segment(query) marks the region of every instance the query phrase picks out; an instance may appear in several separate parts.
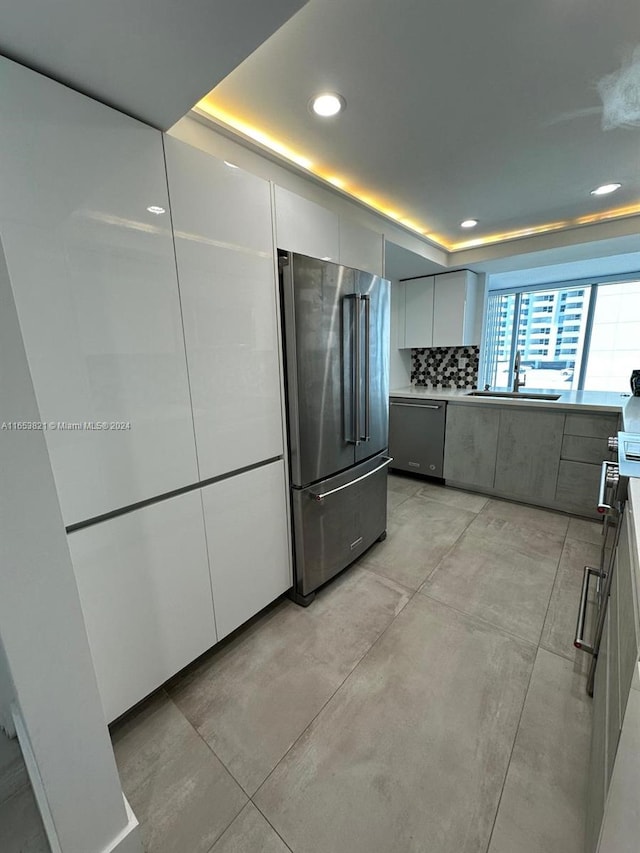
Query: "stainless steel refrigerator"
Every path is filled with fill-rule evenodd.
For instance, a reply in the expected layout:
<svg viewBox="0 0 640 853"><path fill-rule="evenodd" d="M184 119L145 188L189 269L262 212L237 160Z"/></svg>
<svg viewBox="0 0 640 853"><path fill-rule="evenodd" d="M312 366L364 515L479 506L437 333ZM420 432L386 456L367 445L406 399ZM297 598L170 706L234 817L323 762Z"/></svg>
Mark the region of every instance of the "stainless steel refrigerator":
<svg viewBox="0 0 640 853"><path fill-rule="evenodd" d="M373 542L386 536L386 489L388 457L389 281L368 273L294 253L279 251L279 262L284 334L289 440L290 481L294 550L294 600L306 606L313 600L315 590L359 557Z"/></svg>

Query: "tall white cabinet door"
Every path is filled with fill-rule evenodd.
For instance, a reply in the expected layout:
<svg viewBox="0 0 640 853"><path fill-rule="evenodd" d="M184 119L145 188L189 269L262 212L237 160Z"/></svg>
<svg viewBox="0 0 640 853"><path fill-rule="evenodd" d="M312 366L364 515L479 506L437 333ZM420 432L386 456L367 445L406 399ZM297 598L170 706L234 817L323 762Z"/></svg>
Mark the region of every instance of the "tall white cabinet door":
<svg viewBox="0 0 640 853"><path fill-rule="evenodd" d="M67 526L197 481L195 447L161 137L160 133L6 59L0 59L3 116L0 137L0 230L42 419L56 425L45 432L65 522ZM85 422L116 424L117 428L87 429ZM75 425L70 430L57 427L58 421ZM162 213L148 212L153 205Z"/></svg>
<svg viewBox="0 0 640 853"><path fill-rule="evenodd" d="M192 395L200 480L216 476L283 454L283 434L276 287L269 183L175 139L165 137L165 145L179 280Z"/></svg>
<svg viewBox="0 0 640 853"><path fill-rule="evenodd" d="M433 333L433 347L447 347L479 344L479 340L474 340L474 331L477 277L474 273L464 270L435 275Z"/></svg>
<svg viewBox="0 0 640 853"><path fill-rule="evenodd" d="M379 276L383 276L383 238L382 234L374 232L355 223L341 216L339 221L340 229L340 263L353 268L366 271Z"/></svg>
<svg viewBox="0 0 640 853"><path fill-rule="evenodd" d="M275 185L276 240L278 248L303 254L312 257L336 262L340 261L339 216L318 204L280 187Z"/></svg>
<svg viewBox="0 0 640 853"><path fill-rule="evenodd" d="M222 639L291 587L292 577L288 540L286 507L288 499L283 462L278 461L205 487L202 491L218 637Z"/></svg>
<svg viewBox="0 0 640 853"><path fill-rule="evenodd" d="M434 306L434 275L408 281L404 284L405 290L405 329L404 348L424 348L433 346Z"/></svg>
<svg viewBox="0 0 640 853"><path fill-rule="evenodd" d="M107 720L112 721L213 645L216 637L203 517L199 489L76 531L69 535L69 543L99 687Z"/></svg>

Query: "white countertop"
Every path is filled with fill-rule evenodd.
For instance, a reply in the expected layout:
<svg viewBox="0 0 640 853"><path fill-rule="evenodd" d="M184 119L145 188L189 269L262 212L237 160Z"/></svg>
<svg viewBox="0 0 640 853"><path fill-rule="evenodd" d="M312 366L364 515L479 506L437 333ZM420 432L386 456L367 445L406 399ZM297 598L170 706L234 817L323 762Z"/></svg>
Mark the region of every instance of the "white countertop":
<svg viewBox="0 0 640 853"><path fill-rule="evenodd" d="M412 385L392 390L389 396L411 399L425 399L479 405L521 406L556 409L561 408L580 409L586 411L619 413L626 405L630 398L629 394L622 394L617 392L575 391L560 392L556 389L536 390L532 393L553 394L561 393L559 400L529 400L522 398L482 397L469 396L470 389L438 389L421 386ZM635 429L625 427L630 431L640 432L640 404L637 409L637 425ZM632 398L635 413L635 404L640 402L640 398ZM520 393L526 394L526 390Z"/></svg>

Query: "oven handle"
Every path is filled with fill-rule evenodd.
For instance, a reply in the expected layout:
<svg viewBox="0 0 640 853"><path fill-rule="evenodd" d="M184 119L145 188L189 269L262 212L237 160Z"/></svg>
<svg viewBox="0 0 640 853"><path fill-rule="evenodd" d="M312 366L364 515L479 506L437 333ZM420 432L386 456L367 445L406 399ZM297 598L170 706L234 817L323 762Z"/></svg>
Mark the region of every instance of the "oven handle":
<svg viewBox="0 0 640 853"><path fill-rule="evenodd" d="M614 485L617 480L619 468L616 464L605 460L602 464L599 489L597 511L602 514L613 509L611 505L605 502L605 494L607 486ZM613 468L613 483L610 481L609 472L609 468Z"/></svg>
<svg viewBox="0 0 640 853"><path fill-rule="evenodd" d="M574 642L575 647L592 655L596 653L594 646L586 642L583 636L586 619L586 611L588 602L589 582L592 576L602 577L601 572L588 566L584 566L584 570L580 602Z"/></svg>

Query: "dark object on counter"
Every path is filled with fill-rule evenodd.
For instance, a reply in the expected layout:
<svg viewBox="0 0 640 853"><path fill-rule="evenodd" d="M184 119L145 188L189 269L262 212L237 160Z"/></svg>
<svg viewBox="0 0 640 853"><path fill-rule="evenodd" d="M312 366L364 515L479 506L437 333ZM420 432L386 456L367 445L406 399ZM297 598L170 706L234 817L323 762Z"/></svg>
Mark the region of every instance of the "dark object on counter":
<svg viewBox="0 0 640 853"><path fill-rule="evenodd" d="M633 370L630 379L630 383L631 389L633 396L640 396L640 370Z"/></svg>

